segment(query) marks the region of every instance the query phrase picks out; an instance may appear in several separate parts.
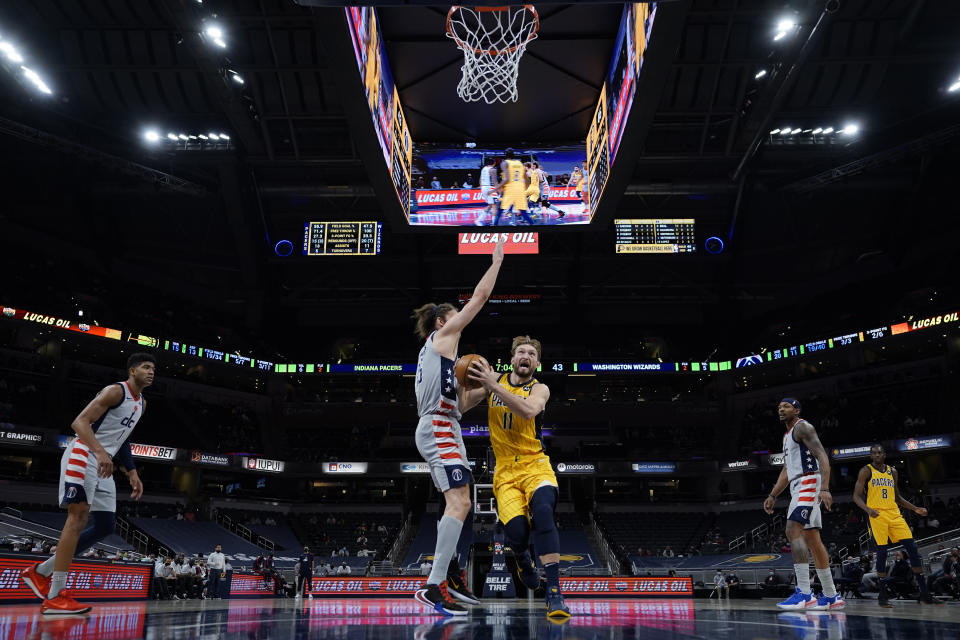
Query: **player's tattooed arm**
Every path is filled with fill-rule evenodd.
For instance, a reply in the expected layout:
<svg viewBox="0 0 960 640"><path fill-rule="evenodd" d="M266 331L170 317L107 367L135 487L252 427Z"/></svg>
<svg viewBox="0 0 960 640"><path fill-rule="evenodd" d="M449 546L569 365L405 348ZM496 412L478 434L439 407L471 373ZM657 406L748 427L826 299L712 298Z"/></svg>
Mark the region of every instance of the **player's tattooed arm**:
<svg viewBox="0 0 960 640"><path fill-rule="evenodd" d="M875 518L880 514L877 511L868 507L863 497L865 492L866 485L870 478L871 473L868 467L864 465L861 469L858 475L853 495L853 499L854 503L867 513L870 517Z"/></svg>
<svg viewBox="0 0 960 640"><path fill-rule="evenodd" d="M821 477L821 485L820 498L827 511L831 510L833 501L832 496L829 490L830 482L830 462L825 450L814 428L809 423L801 422L795 426L797 435L811 453L816 457Z"/></svg>
<svg viewBox="0 0 960 640"><path fill-rule="evenodd" d="M903 497L899 489L899 476L897 471L895 468L891 467L892 474L894 479L894 487L896 503L914 512L921 516L926 516L928 513L926 508L916 506Z"/></svg>

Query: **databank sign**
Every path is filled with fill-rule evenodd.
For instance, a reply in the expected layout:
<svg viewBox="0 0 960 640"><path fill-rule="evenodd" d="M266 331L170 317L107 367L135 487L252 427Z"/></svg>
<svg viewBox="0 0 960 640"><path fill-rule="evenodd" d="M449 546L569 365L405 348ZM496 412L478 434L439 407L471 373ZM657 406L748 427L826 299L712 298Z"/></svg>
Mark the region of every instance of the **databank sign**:
<svg viewBox="0 0 960 640"><path fill-rule="evenodd" d="M191 452L191 462L197 464L201 464L221 466L229 466L231 461L229 456L207 453L196 450Z"/></svg>
<svg viewBox="0 0 960 640"><path fill-rule="evenodd" d="M322 467L325 474L363 474L367 472L368 462L324 462Z"/></svg>

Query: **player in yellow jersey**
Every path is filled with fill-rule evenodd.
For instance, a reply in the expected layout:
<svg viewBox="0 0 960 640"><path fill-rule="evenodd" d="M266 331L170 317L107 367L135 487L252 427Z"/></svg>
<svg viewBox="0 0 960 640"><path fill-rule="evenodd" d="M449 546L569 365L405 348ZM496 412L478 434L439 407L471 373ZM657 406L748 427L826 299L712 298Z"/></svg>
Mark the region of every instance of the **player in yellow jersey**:
<svg viewBox="0 0 960 640"><path fill-rule="evenodd" d="M886 578L886 560L889 543L902 544L909 556L921 595L920 601L932 604L942 604L929 594L927 581L922 573L922 560L910 529L899 509L900 505L921 516L927 516L927 509L914 505L900 495L898 474L895 468L885 464L885 451L882 445L874 444L870 451L871 463L860 470L853 495L854 502L869 515L868 526L877 546L876 567L880 588L878 602L881 607L892 607L889 601ZM862 497L866 491L866 502Z"/></svg>
<svg viewBox="0 0 960 640"><path fill-rule="evenodd" d="M497 187L502 193L500 208L495 217L494 226L498 225L503 212L515 213L523 218L529 225L535 224L528 212L528 201L526 193L527 186L526 170L522 162L515 158L513 149L509 148L505 152L505 158L501 163L502 180L498 183Z"/></svg>
<svg viewBox="0 0 960 640"><path fill-rule="evenodd" d="M532 162L526 162L524 165L527 186L525 192L528 202L529 207L539 204L540 192L539 176L534 170Z"/></svg>
<svg viewBox="0 0 960 640"><path fill-rule="evenodd" d="M528 551L531 534L546 574L546 614L552 618L568 618L570 613L564 602L559 583L559 538L554 513L558 497L558 484L549 457L545 454L541 433L543 411L550 396L550 388L533 377L540 363L542 347L539 341L528 336L519 336L513 339L511 350L511 372L502 375L476 362L468 375L481 384L481 388L464 392L464 407L470 408L487 398L490 437L496 460L493 488L499 518L517 556L521 578L530 589L535 589L540 583Z"/></svg>

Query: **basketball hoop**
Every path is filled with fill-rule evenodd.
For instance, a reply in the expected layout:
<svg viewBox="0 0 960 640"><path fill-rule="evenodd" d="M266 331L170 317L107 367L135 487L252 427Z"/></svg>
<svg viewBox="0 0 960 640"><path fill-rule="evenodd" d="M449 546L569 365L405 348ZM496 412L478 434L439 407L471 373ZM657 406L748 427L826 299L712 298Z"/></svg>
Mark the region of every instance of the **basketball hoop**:
<svg viewBox="0 0 960 640"><path fill-rule="evenodd" d="M514 102L518 99L517 84L519 62L528 44L537 37L539 26L539 17L533 5L524 5L493 7L468 7L455 5L449 9L446 25L446 33L464 53L462 76L457 88L458 95L466 102L484 101L488 104Z"/></svg>

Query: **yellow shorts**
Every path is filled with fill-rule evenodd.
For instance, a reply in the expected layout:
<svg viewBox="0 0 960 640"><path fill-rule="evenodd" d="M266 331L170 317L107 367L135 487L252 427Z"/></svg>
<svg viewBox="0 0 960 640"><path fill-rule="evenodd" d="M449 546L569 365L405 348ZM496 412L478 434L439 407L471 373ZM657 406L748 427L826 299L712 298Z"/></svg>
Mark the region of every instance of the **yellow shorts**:
<svg viewBox="0 0 960 640"><path fill-rule="evenodd" d="M530 202L535 202L539 201L540 197L540 191L538 185L532 185L527 188L525 194Z"/></svg>
<svg viewBox="0 0 960 640"><path fill-rule="evenodd" d="M899 509L883 509L878 511L879 515L875 518L868 517L868 527L877 545L885 545L889 543L896 543L914 536Z"/></svg>
<svg viewBox="0 0 960 640"><path fill-rule="evenodd" d="M501 211L507 212L512 206L515 211L526 211L528 208L528 202L527 197L524 191L519 189L504 190L500 205Z"/></svg>
<svg viewBox="0 0 960 640"><path fill-rule="evenodd" d="M559 487L549 458L545 453L522 456L516 461L510 459L506 462L497 461L493 484L493 492L496 499L498 516L501 522L505 524L514 518L521 515L529 518L529 502L536 490L543 486Z"/></svg>

